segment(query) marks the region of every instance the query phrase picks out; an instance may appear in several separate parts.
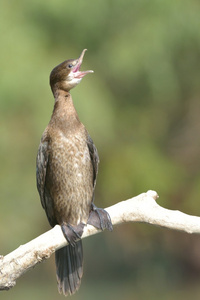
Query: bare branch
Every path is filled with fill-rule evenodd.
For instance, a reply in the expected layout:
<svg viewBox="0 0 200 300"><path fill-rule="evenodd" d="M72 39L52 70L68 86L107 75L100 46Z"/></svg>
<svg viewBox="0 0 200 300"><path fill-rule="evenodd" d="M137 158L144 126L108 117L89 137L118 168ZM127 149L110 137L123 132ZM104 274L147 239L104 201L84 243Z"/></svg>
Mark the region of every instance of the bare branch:
<svg viewBox="0 0 200 300"><path fill-rule="evenodd" d="M178 211L175 211L163 208L156 203L158 196L155 191L149 191L125 201L123 201L106 209L110 215L113 225L114 225L126 222L143 222L189 233L200 233L200 217L191 216ZM57 226L24 245L21 246L4 257L0 255L0 290L10 289L12 287L16 284L16 279L37 264L48 258L58 249L68 244L60 230L60 226ZM92 226L88 225L85 228L82 238L84 238L97 233L101 232Z"/></svg>

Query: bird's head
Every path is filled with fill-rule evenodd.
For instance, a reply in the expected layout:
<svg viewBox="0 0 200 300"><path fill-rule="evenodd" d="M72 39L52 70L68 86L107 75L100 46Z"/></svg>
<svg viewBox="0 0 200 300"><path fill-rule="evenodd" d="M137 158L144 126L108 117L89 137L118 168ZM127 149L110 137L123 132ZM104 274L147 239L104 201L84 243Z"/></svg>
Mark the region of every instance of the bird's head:
<svg viewBox="0 0 200 300"><path fill-rule="evenodd" d="M68 92L69 91L74 87L81 81L83 77L89 73L93 73L93 71L91 70L84 71L80 71L80 67L82 63L84 55L87 50L88 49L84 49L78 59L70 59L63 62L57 66L53 69L50 75L50 82L51 88L53 92L54 93L56 89L60 89L64 90Z"/></svg>

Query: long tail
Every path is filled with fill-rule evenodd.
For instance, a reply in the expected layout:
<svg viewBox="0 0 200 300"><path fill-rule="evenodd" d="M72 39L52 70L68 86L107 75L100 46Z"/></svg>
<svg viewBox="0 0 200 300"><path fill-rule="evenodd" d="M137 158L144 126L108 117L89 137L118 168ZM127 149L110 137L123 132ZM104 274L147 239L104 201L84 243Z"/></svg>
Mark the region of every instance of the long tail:
<svg viewBox="0 0 200 300"><path fill-rule="evenodd" d="M83 274L83 254L82 241L80 240L75 243L75 246L67 245L67 246L60 249L55 252L56 272L59 292L64 294L65 296L74 294L79 288L81 283L81 279Z"/></svg>

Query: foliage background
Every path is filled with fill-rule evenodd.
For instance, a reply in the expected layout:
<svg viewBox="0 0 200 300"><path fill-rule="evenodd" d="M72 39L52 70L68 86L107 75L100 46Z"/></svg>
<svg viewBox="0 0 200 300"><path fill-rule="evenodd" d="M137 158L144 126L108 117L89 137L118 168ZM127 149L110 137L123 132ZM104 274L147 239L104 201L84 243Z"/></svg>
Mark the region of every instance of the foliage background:
<svg viewBox="0 0 200 300"><path fill-rule="evenodd" d="M200 109L200 37L199 33L200 23L199 13L200 5L199 1L141 0L106 0L86 1L52 0L47 1L31 0L7 1L2 0L0 4L0 68L1 72L0 87L0 134L1 138L0 153L0 253L4 255L50 228L41 207L35 184L35 159L40 137L49 120L53 106L53 99L48 83L49 73L54 66L68 58L77 58L84 47L89 50L86 54L82 69L93 69L95 73L84 78L80 85L71 92L80 117L92 136L99 151L101 161L96 194L96 204L105 207L153 188L160 194L159 203L164 207L181 210L188 214L200 215L200 141L199 137L200 127L199 113ZM200 237L171 231L142 224L128 224L117 227L112 234L107 232L84 241L85 269L81 289L72 299L164 299L199 299L200 291ZM54 259L52 258L19 279L15 288L8 292L1 292L1 299L61 299L56 286Z"/></svg>

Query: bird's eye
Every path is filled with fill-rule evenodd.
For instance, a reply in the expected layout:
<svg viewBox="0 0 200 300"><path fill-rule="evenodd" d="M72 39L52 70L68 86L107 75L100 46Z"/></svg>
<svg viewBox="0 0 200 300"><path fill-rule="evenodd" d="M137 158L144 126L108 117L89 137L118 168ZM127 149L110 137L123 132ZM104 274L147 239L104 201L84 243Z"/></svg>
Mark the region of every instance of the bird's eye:
<svg viewBox="0 0 200 300"><path fill-rule="evenodd" d="M74 66L72 64L68 64L68 68L72 68Z"/></svg>

